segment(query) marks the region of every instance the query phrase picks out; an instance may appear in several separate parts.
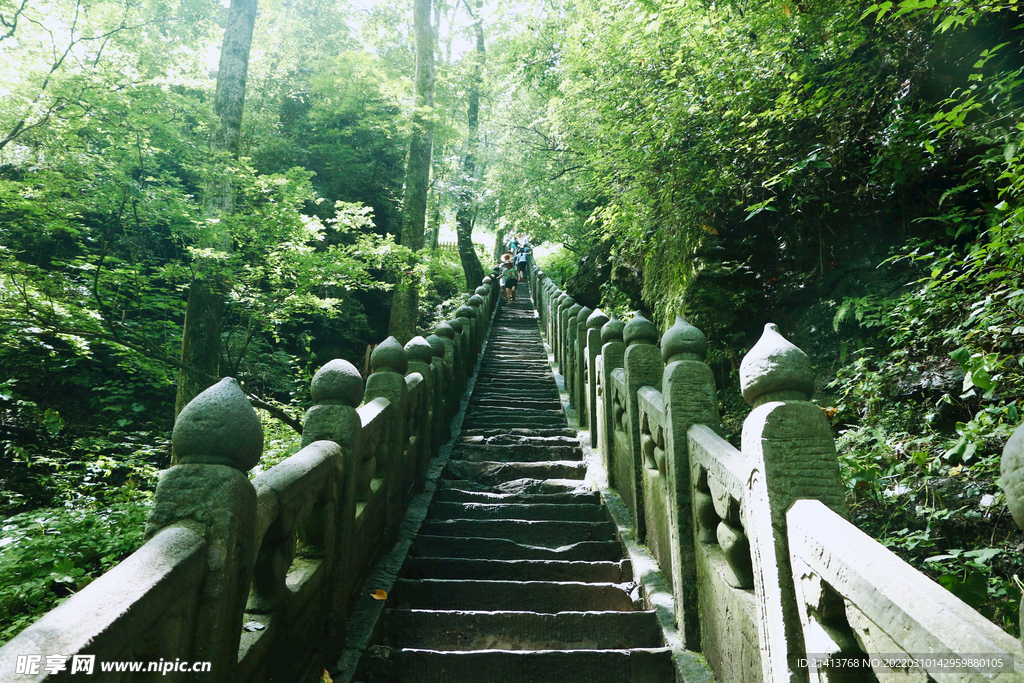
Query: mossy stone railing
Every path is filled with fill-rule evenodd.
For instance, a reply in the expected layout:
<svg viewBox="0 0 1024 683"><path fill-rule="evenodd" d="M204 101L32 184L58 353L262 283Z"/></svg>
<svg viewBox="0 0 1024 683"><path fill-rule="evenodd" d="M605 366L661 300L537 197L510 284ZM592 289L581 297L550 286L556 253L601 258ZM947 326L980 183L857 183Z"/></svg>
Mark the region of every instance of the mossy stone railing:
<svg viewBox="0 0 1024 683"><path fill-rule="evenodd" d="M356 368L343 359L329 361L310 382L314 404L305 415L301 451L250 480L247 473L260 461L264 436L258 419L235 380L227 377L195 398L180 413L171 439L179 463L161 474L146 528L146 543L131 556L24 630L0 650L0 682L71 680L72 656L95 656L92 680L121 680L126 674L101 672L103 662L158 662L157 672L132 676L170 681L309 681L335 662L343 650L346 621L374 566L396 539L404 511L425 480L427 464L447 438L498 298L497 285L488 276L451 321L441 323L429 338L416 337L403 347L392 337L377 346L371 356L372 373L365 383ZM167 670L165 663L209 662L207 673ZM65 668L45 668L50 655L66 657Z"/></svg>
<svg viewBox="0 0 1024 683"><path fill-rule="evenodd" d="M721 438L716 385L705 359L707 343L703 334L681 317L659 340L658 329L638 312L626 323L579 305L535 266L530 274L542 327L564 380L567 393L606 468L611 486L627 506L640 541L648 546L673 588L678 629L688 649L702 652L720 682L874 680L870 671L808 666L811 655L867 665L871 656L926 657L907 667L874 668L876 680L1024 681L1024 673L1008 671L1014 660L1024 663L1019 642L849 523L833 435L822 410L809 401L814 382L808 357L770 325L741 363L742 396L754 408L745 421L739 450ZM1011 507L1024 524L1024 429L1009 442L1003 465ZM954 670L948 662L963 655L974 663Z"/></svg>

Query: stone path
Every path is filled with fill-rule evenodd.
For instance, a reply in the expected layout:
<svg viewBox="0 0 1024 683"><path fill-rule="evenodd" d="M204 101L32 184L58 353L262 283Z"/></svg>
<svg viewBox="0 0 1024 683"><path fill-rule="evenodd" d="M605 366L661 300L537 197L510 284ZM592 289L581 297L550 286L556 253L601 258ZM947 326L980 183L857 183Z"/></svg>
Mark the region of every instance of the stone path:
<svg viewBox="0 0 1024 683"><path fill-rule="evenodd" d="M514 683L538 682L667 683L676 680L672 663L653 612L640 611L631 568L597 492L590 492L583 481L586 470L575 432L567 427L556 384L549 368L527 288L521 284L517 303L500 307L464 421L462 435L443 474L426 519L390 597L384 620L384 640L401 682Z"/></svg>

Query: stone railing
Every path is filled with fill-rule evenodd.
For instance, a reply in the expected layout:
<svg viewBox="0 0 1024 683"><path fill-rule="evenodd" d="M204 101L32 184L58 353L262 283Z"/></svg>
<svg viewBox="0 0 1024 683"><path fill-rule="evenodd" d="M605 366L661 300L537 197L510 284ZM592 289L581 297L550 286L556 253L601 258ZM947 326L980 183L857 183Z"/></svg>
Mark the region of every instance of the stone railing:
<svg viewBox="0 0 1024 683"><path fill-rule="evenodd" d="M627 324L578 304L535 267L530 275L541 322L573 405L606 467L610 483L631 513L639 541L647 545L673 586L678 628L687 648L703 652L719 681L982 681L1024 681L1024 674L1008 671L1015 659L1024 666L1020 643L849 523L833 436L825 414L809 400L814 385L809 359L770 325L741 363L742 396L754 408L745 421L739 450L720 437L717 393L711 369L704 362L707 346L704 335L680 317L659 341L658 329L638 312ZM1024 522L1024 434L1022 430L1008 446L1003 470L1011 503L1021 493L1017 520ZM864 670L879 656L928 656L911 666ZM807 666L808 654L842 659L846 669ZM950 668L949 658L972 656L973 666Z"/></svg>
<svg viewBox="0 0 1024 683"><path fill-rule="evenodd" d="M235 380L227 377L188 403L176 421L172 441L179 463L162 473L147 523L145 544L131 556L37 621L0 649L0 682L75 680L92 666L90 680L274 681L313 680L342 653L347 617L375 564L395 540L404 510L425 479L429 461L446 440L497 301L498 288L489 276L450 321L440 324L428 338L416 337L403 347L392 337L376 347L371 356L372 373L364 383L357 369L345 360L330 360L311 380L314 405L305 415L301 451L250 480L246 473L260 461L263 445L262 425ZM105 671L114 662L141 662L142 674Z"/></svg>

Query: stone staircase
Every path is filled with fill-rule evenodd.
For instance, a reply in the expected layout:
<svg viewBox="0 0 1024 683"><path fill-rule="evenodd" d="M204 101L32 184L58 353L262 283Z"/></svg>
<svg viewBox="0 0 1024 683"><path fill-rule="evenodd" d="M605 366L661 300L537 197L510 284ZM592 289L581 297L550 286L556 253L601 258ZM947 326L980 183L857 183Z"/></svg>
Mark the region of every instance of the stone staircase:
<svg viewBox="0 0 1024 683"><path fill-rule="evenodd" d="M499 308L461 433L427 515L390 597L383 624L384 644L390 648L396 680L412 683L443 682L515 683L538 682L667 683L676 679L672 658L653 612L644 611L617 533L597 493L587 489L582 450L563 413L556 383L549 367L526 284L520 284L517 303Z"/></svg>

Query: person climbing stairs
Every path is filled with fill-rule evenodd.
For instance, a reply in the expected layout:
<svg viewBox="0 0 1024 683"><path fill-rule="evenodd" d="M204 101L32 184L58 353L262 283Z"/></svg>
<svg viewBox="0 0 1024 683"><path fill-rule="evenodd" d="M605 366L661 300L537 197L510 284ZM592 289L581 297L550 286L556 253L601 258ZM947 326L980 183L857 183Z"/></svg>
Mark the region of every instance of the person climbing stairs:
<svg viewBox="0 0 1024 683"><path fill-rule="evenodd" d="M395 665L395 680L420 683L433 682L459 683L592 682L666 683L676 680L672 659L654 613L643 609L629 562L598 493L589 490L582 450L563 413L556 382L549 368L527 284L523 282L516 302L499 308L458 440L384 613L383 640Z"/></svg>

